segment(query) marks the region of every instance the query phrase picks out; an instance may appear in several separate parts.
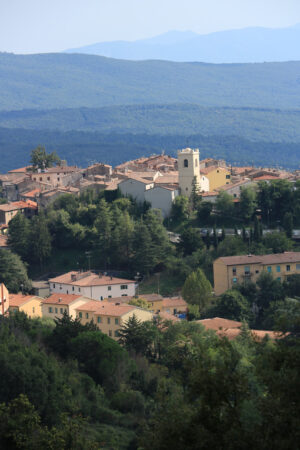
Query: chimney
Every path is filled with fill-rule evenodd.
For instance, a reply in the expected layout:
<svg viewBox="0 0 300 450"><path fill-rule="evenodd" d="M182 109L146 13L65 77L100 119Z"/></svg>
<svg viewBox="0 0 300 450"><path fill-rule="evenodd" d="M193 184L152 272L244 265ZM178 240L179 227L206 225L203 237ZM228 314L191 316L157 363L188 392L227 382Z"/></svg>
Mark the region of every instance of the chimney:
<svg viewBox="0 0 300 450"><path fill-rule="evenodd" d="M71 274L71 281L76 281L76 278L77 280L76 274Z"/></svg>
<svg viewBox="0 0 300 450"><path fill-rule="evenodd" d="M110 276L110 280L114 279L112 278L114 277Z"/></svg>
<svg viewBox="0 0 300 450"><path fill-rule="evenodd" d="M58 302L61 302L62 300L62 298L60 298L59 297Z"/></svg>

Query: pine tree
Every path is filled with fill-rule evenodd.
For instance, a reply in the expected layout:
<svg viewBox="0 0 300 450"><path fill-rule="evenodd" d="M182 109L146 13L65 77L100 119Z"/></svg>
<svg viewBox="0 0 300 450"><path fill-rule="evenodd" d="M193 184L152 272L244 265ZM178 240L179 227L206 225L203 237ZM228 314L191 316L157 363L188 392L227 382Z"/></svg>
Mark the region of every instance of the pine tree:
<svg viewBox="0 0 300 450"><path fill-rule="evenodd" d="M205 276L202 270L199 268L190 274L187 278L184 284L182 292L183 297L188 303L193 304L199 305L200 311L206 307L210 300L212 291L212 287L210 283Z"/></svg>
<svg viewBox="0 0 300 450"><path fill-rule="evenodd" d="M292 213L288 212L286 212L283 218L283 227L285 231L288 238L290 238L292 237L293 227L293 217Z"/></svg>
<svg viewBox="0 0 300 450"><path fill-rule="evenodd" d="M257 216L255 216L254 221L254 229L253 238L255 242L259 242L261 240L260 237L260 231L259 222Z"/></svg>
<svg viewBox="0 0 300 450"><path fill-rule="evenodd" d="M51 252L51 237L44 214L40 214L32 219L31 237L30 242L32 254L33 258L38 260L41 266L46 259L50 256Z"/></svg>
<svg viewBox="0 0 300 450"><path fill-rule="evenodd" d="M22 290L25 292L29 292L31 288L31 283L28 277L26 267L18 255L8 250L0 250L0 283L4 283L7 288L11 292L18 292Z"/></svg>
<svg viewBox="0 0 300 450"><path fill-rule="evenodd" d="M107 203L103 198L100 202L98 208L97 217L95 221L95 226L97 230L97 244L99 245L100 253L100 257L106 268L109 261L110 252L112 236L112 214L109 207Z"/></svg>
<svg viewBox="0 0 300 450"><path fill-rule="evenodd" d="M216 251L218 247L218 239L216 230L216 226L214 224L213 233L213 245L215 249Z"/></svg>
<svg viewBox="0 0 300 450"><path fill-rule="evenodd" d="M8 237L8 244L12 249L16 253L20 256L25 260L27 260L30 249L29 241L30 231L30 223L28 219L22 214L19 211L16 216L9 222Z"/></svg>

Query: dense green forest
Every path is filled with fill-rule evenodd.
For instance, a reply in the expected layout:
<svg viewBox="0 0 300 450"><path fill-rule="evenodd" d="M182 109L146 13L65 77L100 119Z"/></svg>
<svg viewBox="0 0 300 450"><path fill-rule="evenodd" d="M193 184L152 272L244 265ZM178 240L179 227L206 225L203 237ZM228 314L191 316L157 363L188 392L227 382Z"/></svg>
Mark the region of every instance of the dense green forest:
<svg viewBox="0 0 300 450"><path fill-rule="evenodd" d="M222 136L184 135L180 134L174 135L127 134L70 131L70 132L39 130L29 130L0 128L0 146L1 156L0 169L1 173L29 164L28 153L39 144L45 145L48 151L56 150L62 158L67 160L68 164L76 164L80 167L86 167L93 162L97 161L109 164L116 165L122 162L140 157L162 152L162 149L172 156L177 157L177 150L188 146L200 149L201 158L209 157L223 158L230 164L236 165L279 166L295 169L299 167L299 160L300 144L291 142L276 143L259 141L255 142L236 136Z"/></svg>
<svg viewBox="0 0 300 450"><path fill-rule="evenodd" d="M89 450L94 449L113 450L208 449L299 449L299 370L300 358L299 335L299 307L289 319L283 312L279 318L278 329L291 333L275 342L265 339L261 342L254 341L245 322L240 337L233 341L218 337L213 331L204 331L203 325L193 322L182 322L178 324L140 323L133 317L120 331L122 346L101 333L92 323L84 326L66 316L56 321L26 318L23 314L17 313L7 318L0 317L0 372L1 376L0 401L0 447L7 449L72 449Z"/></svg>
<svg viewBox="0 0 300 450"><path fill-rule="evenodd" d="M97 108L89 108L41 110L0 111L0 128L20 128L36 130L85 131L96 131L100 133L122 133L160 135L164 136L181 134L187 136L194 134L208 136L214 135L239 136L254 141L281 142L300 142L300 132L299 128L300 110L289 110L258 108L237 108L223 107L205 108L199 105L191 104L175 104L171 105L140 105L116 106Z"/></svg>
<svg viewBox="0 0 300 450"><path fill-rule="evenodd" d="M205 106L220 106L282 108L286 109L299 108L300 104L299 83L299 72L300 62L248 64L228 64L178 63L163 61L142 61L138 62L118 60L98 56L74 54L52 54L18 55L7 53L0 53L0 110L60 108L97 107L112 105L151 103L193 103Z"/></svg>

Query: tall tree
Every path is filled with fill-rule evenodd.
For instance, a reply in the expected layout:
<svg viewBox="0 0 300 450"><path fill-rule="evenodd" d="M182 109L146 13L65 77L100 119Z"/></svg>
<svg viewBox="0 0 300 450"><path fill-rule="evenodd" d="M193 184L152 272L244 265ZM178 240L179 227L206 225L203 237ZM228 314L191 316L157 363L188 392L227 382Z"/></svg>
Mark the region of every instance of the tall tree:
<svg viewBox="0 0 300 450"><path fill-rule="evenodd" d="M285 231L288 238L292 238L293 226L293 214L290 212L286 212L283 218L283 227Z"/></svg>
<svg viewBox="0 0 300 450"><path fill-rule="evenodd" d="M183 297L188 303L193 304L199 305L200 311L206 307L210 300L212 293L212 287L210 283L205 276L202 270L199 268L190 274L187 278L184 284L182 292Z"/></svg>
<svg viewBox="0 0 300 450"><path fill-rule="evenodd" d="M40 214L32 219L31 236L30 242L32 254L33 259L37 259L41 266L48 257L50 256L52 248L51 245L51 236L48 227L46 219L44 214L40 213Z"/></svg>
<svg viewBox="0 0 300 450"><path fill-rule="evenodd" d="M10 292L18 292L22 290L25 292L29 292L31 288L31 283L28 277L26 267L18 255L8 250L0 250L0 282L4 283Z"/></svg>
<svg viewBox="0 0 300 450"><path fill-rule="evenodd" d="M31 151L31 162L35 170L40 169L45 169L53 166L54 163L59 163L60 159L56 153L57 152L47 153L45 147L41 146L38 146L38 147Z"/></svg>
<svg viewBox="0 0 300 450"><path fill-rule="evenodd" d="M243 220L248 223L251 219L255 211L256 206L257 204L256 197L256 193L254 189L250 187L246 187L248 188L244 188L241 190L240 201L240 214Z"/></svg>
<svg viewBox="0 0 300 450"><path fill-rule="evenodd" d="M99 204L97 216L95 223L95 228L96 226L98 236L97 243L100 249L100 257L105 266L109 263L110 249L111 245L112 231L112 215L109 207L107 203L104 199L101 199Z"/></svg>
<svg viewBox="0 0 300 450"><path fill-rule="evenodd" d="M30 223L28 219L22 214L19 211L17 215L10 220L9 224L8 235L8 243L13 251L23 258L24 260L28 259L30 248Z"/></svg>

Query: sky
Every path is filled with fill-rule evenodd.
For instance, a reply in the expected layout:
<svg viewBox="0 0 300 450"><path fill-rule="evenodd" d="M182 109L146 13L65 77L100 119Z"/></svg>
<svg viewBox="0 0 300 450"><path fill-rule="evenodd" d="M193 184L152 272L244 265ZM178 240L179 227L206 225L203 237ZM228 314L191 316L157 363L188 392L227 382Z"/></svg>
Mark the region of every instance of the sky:
<svg viewBox="0 0 300 450"><path fill-rule="evenodd" d="M300 23L300 0L0 0L0 51L19 53L34 53L57 52L98 42L120 40L134 40L151 37L171 30L192 31L203 34L217 31L255 26L278 28L290 26Z"/></svg>

